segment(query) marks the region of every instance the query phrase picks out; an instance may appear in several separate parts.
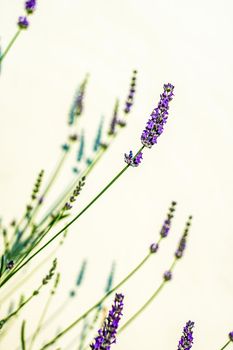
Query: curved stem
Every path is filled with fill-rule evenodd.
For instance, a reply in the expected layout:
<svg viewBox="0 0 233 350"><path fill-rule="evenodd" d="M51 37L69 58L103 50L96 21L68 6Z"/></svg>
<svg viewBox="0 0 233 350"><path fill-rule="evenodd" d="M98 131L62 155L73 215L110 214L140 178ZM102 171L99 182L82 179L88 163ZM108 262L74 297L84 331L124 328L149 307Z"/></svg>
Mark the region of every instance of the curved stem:
<svg viewBox="0 0 233 350"><path fill-rule="evenodd" d="M15 34L11 40L3 53L0 57L0 63L2 63L2 62L6 56L10 49L13 45L17 38L21 32L21 29L18 29L18 30Z"/></svg>

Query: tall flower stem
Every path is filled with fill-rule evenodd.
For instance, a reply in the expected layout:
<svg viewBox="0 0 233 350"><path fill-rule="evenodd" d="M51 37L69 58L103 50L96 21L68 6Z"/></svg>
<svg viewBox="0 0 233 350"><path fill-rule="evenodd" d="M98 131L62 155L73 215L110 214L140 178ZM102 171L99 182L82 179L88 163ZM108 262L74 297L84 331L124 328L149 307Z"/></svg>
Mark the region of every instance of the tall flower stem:
<svg viewBox="0 0 233 350"><path fill-rule="evenodd" d="M43 250L44 249L54 240L61 234L69 227L93 205L110 187L115 183L117 179L121 177L125 171L129 168L129 165L126 165L106 186L98 193L96 197L90 201L86 207L79 213L67 224L39 249L33 254L23 263L10 274L0 283L0 287L1 287L16 273ZM144 149L144 146L142 146L136 155ZM39 244L36 244L33 248L37 245Z"/></svg>
<svg viewBox="0 0 233 350"><path fill-rule="evenodd" d="M85 318L94 310L101 304L113 293L129 280L146 262L148 260L152 253L148 253L143 259L125 278L114 287L107 293L97 302L84 313L77 319L62 331L55 337L49 342L43 346L40 350L45 349L51 346L52 345L59 339L72 329L80 322Z"/></svg>
<svg viewBox="0 0 233 350"><path fill-rule="evenodd" d="M4 51L0 57L0 63L2 63L2 62L15 42L21 32L21 29L18 29L18 30L13 37Z"/></svg>
<svg viewBox="0 0 233 350"><path fill-rule="evenodd" d="M118 333L120 333L126 329L143 311L149 306L162 290L168 281L163 280L159 287L156 290L152 295L146 302L131 318L119 329ZM170 271L172 271L174 268L177 261L177 259L175 258L169 270Z"/></svg>
<svg viewBox="0 0 233 350"><path fill-rule="evenodd" d="M224 350L231 342L231 340L230 340L219 350Z"/></svg>

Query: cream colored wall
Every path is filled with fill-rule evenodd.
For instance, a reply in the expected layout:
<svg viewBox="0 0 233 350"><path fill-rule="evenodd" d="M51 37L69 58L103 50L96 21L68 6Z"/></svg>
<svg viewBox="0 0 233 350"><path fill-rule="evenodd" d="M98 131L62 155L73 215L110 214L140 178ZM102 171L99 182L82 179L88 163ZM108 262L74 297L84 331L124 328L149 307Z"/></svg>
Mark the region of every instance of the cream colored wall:
<svg viewBox="0 0 233 350"><path fill-rule="evenodd" d="M75 89L87 71L91 74L86 100L85 127L91 138L101 115L110 117L115 97L125 98L132 69L137 68L139 72L135 107L127 127L90 177L80 200L73 211L75 215L88 201L123 165L123 153L140 145L140 133L151 111L157 103L164 81L175 84L175 97L171 105L171 115L165 131L154 149L145 151L143 164L137 169L130 169L72 228L60 255L59 265L63 275L61 291L52 308L67 294L67 285L72 284L83 258L87 257L89 265L86 281L73 307L68 308L57 321L57 326L67 325L100 296L112 259L117 260L117 281L143 257L159 229L171 199L178 201L177 213L172 232L156 257L121 290L125 293L125 320L148 298L159 283L161 273L170 265L173 252L187 216L193 213L194 221L186 254L176 270L174 279L154 303L118 340L117 349L175 349L184 323L190 319L196 321L194 350L219 349L227 339L227 333L233 328L233 292L232 269L233 256L232 191L232 125L232 1L199 0L193 1L138 1L134 0L102 1L49 0L39 1L37 13L32 17L30 30L22 34L4 63L0 83L0 156L1 162L0 185L0 214L8 221L20 215L29 196L36 174L44 167L48 175L57 161L60 146L66 135L67 112ZM16 29L15 21L22 12L23 1L0 0L0 31L2 45L6 45ZM25 310L24 316L32 320L26 324L28 334L35 323L47 295L43 294ZM19 324L12 329L9 339L0 345L0 349L14 349L19 340ZM51 198L67 183L69 171L68 166ZM43 275L41 271L26 287L26 293L30 293ZM65 344L80 331L78 327L59 344ZM53 334L54 328L50 327L43 337L48 340ZM39 264L40 258L33 263Z"/></svg>

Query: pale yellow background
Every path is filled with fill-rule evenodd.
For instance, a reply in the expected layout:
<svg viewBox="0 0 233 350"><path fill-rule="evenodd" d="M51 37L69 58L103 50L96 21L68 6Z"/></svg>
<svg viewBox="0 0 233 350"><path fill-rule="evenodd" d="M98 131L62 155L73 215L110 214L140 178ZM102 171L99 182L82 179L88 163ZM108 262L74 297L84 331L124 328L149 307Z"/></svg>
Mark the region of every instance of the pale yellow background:
<svg viewBox="0 0 233 350"><path fill-rule="evenodd" d="M127 127L89 178L85 190L74 208L74 213L78 212L98 190L124 166L123 153L140 145L140 134L149 114L156 104L164 82L175 84L175 98L171 105L169 122L157 146L145 151L143 164L137 169L130 169L73 227L59 256L59 267L63 275L59 293L52 309L65 297L74 281L82 259L88 258L88 269L84 285L76 300L57 321L57 326L48 328L42 337L48 340L58 328L68 324L100 297L112 259L117 260L117 280L121 279L144 255L157 234L171 200L178 200L177 213L171 234L161 247L160 254L149 262L147 266L121 290L125 295L125 320L136 311L160 283L161 275L171 262L173 252L187 216L193 213L194 221L186 254L177 267L173 281L146 312L120 337L114 349L175 349L184 323L190 319L196 321L194 350L219 349L227 339L227 334L233 327L233 291L232 268L233 263L232 184L232 125L232 1L201 0L151 1L121 0L115 1L51 0L38 2L38 10L32 18L30 30L22 34L4 63L0 83L0 212L6 224L14 217L19 218L28 199L37 173L44 168L48 177L59 156L59 146L65 140L67 115L75 88L87 72L91 73L86 99L86 107L83 122L91 141L101 115L110 118L114 101L117 96L123 101L127 93L131 69L139 69L136 103ZM0 0L0 34L4 47L16 30L16 18L22 13L23 1ZM28 317L27 334L32 331L46 298L46 292L25 309L24 317ZM20 339L19 323L15 324L7 341L0 344L0 350L14 350ZM71 160L50 199L69 182ZM62 349L81 331L78 326L60 342ZM28 296L48 268L41 272L24 289ZM33 263L40 264L41 258Z"/></svg>

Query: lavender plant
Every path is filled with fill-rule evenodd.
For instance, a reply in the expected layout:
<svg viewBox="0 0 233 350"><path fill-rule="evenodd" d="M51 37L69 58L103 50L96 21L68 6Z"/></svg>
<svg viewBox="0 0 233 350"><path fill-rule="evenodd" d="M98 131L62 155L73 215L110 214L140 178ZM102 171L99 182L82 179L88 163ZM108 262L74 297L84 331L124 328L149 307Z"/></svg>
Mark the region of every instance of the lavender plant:
<svg viewBox="0 0 233 350"><path fill-rule="evenodd" d="M20 219L12 221L11 226L0 225L2 240L0 270L0 288L7 288L10 280L15 281L16 274L20 272L25 274L23 278L4 294L0 296L2 305L10 302L7 313L0 321L0 340L3 335L8 335L10 325L28 304L40 293L41 289L45 289L56 273L57 259L53 257L61 247L72 224L76 221L95 204L130 167L137 167L142 163L144 151L153 147L163 132L169 116L170 103L174 96L174 86L170 83L165 84L158 103L151 114L140 137L141 144L135 153L131 149L122 159L126 164L90 201L84 208L72 215L81 194L85 189L89 174L93 171L120 132L127 124L127 119L130 114L135 103L137 76L137 70L133 70L128 94L122 106L118 97L115 101L107 132L104 136L104 121L102 117L91 150L86 151L86 143L87 137L85 129L80 127L80 120L84 110L89 79L88 73L77 89L68 113L68 123L69 131L65 141L61 147L61 156L49 179L45 182L45 171L41 170L33 187L30 198ZM135 267L118 282L114 286L115 263L112 265L103 296L96 302L71 322L67 322L67 326L62 328L48 340L40 344L37 349L42 350L53 347L66 335L83 321L83 326L80 337L76 335L74 341L79 343L77 349L110 350L117 338L133 321L138 320L143 311L149 306L173 277L174 270L177 263L183 256L186 248L192 217L188 218L185 227L174 254L173 260L169 267L162 275L162 281L140 308L119 328L119 324L123 315L123 294L119 293L119 289L129 281L153 256L157 255L162 241L170 234L173 219L176 208L176 202L172 201L159 233L159 238L151 243L144 256ZM48 324L56 323L57 315L62 314L64 310L76 297L80 288L83 288L83 281L88 261L84 260L78 275L75 286L70 289L68 297L55 311L51 316L47 317L48 310L60 286L60 273L57 273L53 286L48 292L48 297L44 304L36 326L31 335L26 332L26 319L21 323L19 343L22 350L33 350L43 332ZM58 196L39 221L37 220L42 208L47 205L47 198L58 177L62 173L64 164L76 144L75 166L70 167L74 177L65 190L58 189ZM45 263L53 258L53 262L51 267L36 289L27 297L21 297L17 305L11 298L37 271ZM37 7L37 0L29 0L24 3L25 14L17 19L18 29L6 48L0 55L0 66L22 31L29 28L29 18L35 11ZM193 344L193 322L188 321L183 330L183 334L179 341L177 350L190 350ZM62 237L54 251L29 273L23 268L31 267L35 257L46 251L47 247L59 237ZM105 302L115 292L115 297L112 307L106 316ZM229 341L221 349L225 349L233 340L233 332L229 332ZM58 231L54 232L55 227L70 218ZM6 329L4 334L1 329Z"/></svg>

